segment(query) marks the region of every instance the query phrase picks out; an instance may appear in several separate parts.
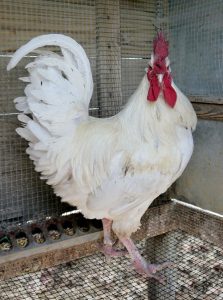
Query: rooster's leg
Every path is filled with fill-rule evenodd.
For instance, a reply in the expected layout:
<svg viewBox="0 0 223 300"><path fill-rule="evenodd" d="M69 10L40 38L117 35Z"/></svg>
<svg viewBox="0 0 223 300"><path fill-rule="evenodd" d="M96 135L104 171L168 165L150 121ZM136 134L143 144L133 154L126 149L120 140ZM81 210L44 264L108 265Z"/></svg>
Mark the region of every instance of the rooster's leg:
<svg viewBox="0 0 223 300"><path fill-rule="evenodd" d="M108 259L111 257L127 255L127 251L123 250L118 250L113 248L114 242L112 241L111 232L112 224L112 220L111 220L104 218L102 220L104 235L103 245L100 248L101 252L103 252L107 260Z"/></svg>
<svg viewBox="0 0 223 300"><path fill-rule="evenodd" d="M133 264L137 272L148 277L153 278L157 280L161 283L165 282L164 278L160 275L157 275L157 272L162 270L173 265L172 264L171 262L166 262L159 264L149 264L140 254L137 248L133 242L130 238L126 238L120 237L120 240L126 248L127 249Z"/></svg>
<svg viewBox="0 0 223 300"><path fill-rule="evenodd" d="M112 220L104 218L105 219L102 219L103 228L104 234L104 245L108 245L112 246L113 244L113 242L111 236Z"/></svg>

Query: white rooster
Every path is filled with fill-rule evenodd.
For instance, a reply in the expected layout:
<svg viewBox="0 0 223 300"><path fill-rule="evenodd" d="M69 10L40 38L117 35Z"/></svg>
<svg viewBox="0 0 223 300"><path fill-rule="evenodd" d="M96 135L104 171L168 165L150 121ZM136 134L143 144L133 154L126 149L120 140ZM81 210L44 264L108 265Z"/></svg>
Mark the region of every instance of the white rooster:
<svg viewBox="0 0 223 300"><path fill-rule="evenodd" d="M156 272L166 267L168 263L156 265L147 263L139 253L130 237L140 226L140 219L153 200L167 189L183 172L191 156L193 149L192 131L196 128L197 118L192 106L188 99L176 86L173 82L170 73L168 54L168 44L160 32L154 42L153 51L147 72L124 108L116 115L110 118L100 119L89 116L88 111L93 89L92 75L89 61L82 47L75 41L69 37L58 34L52 34L36 37L16 51L8 65L7 70L13 69L24 56L40 47L52 45L61 47L61 55L48 51L38 51L38 57L26 66L30 76L21 79L28 83L25 89L25 97L15 98L16 108L23 113L17 117L25 127L16 129L18 133L30 143L27 151L35 166L35 170L41 173L41 178L46 179L48 184L53 186L55 193L60 196L61 200L79 208L86 218L93 218L102 219L104 232L104 241L103 252L107 255L115 256L123 253L114 249L110 234L112 229L126 248L137 271L147 276L162 280Z"/></svg>

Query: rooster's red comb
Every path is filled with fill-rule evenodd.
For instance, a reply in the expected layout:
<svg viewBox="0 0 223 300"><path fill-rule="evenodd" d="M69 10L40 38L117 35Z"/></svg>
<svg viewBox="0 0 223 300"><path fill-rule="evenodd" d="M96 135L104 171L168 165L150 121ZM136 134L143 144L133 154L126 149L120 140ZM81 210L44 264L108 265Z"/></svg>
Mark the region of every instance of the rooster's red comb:
<svg viewBox="0 0 223 300"><path fill-rule="evenodd" d="M157 37L154 39L153 44L153 52L156 58L160 59L161 60L165 59L168 55L169 51L168 52L169 45L167 40L165 40L164 34L162 32L158 32Z"/></svg>

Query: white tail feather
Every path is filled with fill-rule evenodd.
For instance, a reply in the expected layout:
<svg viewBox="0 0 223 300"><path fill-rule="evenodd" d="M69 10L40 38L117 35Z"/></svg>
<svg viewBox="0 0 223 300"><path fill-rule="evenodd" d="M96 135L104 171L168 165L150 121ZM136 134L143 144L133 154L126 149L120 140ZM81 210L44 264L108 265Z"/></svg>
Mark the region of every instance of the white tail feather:
<svg viewBox="0 0 223 300"><path fill-rule="evenodd" d="M20 114L18 115L18 119L21 123L22 122L26 124L30 121L32 120L26 115L24 114Z"/></svg>
<svg viewBox="0 0 223 300"><path fill-rule="evenodd" d="M70 37L59 34L50 34L48 35L44 35L37 37L33 39L28 43L16 51L9 63L7 67L7 70L14 68L21 59L26 55L36 49L42 47L50 45L54 45L69 50L72 55L76 58L75 60L80 71L85 79L86 83L87 97L90 102L93 90L93 83L90 65L89 61L83 48L75 41Z"/></svg>
<svg viewBox="0 0 223 300"><path fill-rule="evenodd" d="M23 82L30 82L30 78L28 77L20 77L19 80L21 80Z"/></svg>
<svg viewBox="0 0 223 300"><path fill-rule="evenodd" d="M36 137L26 128L17 128L16 131L19 135L25 139L30 142L34 142L33 143L38 141Z"/></svg>
<svg viewBox="0 0 223 300"><path fill-rule="evenodd" d="M26 97L19 97L14 100L16 108L23 113L17 117L25 127L16 129L17 133L30 142L27 153L34 162L36 171L41 172L43 178L47 179L48 184L56 185L69 179L69 173L70 163L68 163L69 157L58 159L61 153L73 142L71 133L75 131L76 125L88 118L88 108L93 90L93 81L89 61L82 47L75 41L69 37L59 34L50 34L36 37L16 51L6 68L9 70L16 66L22 58L30 52L34 52L39 55L30 63L26 66L29 76L19 78L24 82L28 83L24 91ZM46 50L37 50L37 48L51 45L60 46L62 55ZM31 113L31 118L25 115Z"/></svg>

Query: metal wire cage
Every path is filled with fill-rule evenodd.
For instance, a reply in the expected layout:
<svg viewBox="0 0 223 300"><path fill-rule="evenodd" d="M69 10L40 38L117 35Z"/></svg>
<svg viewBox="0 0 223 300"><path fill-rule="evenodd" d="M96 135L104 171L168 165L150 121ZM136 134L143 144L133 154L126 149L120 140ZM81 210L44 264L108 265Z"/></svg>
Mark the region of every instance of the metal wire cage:
<svg viewBox="0 0 223 300"><path fill-rule="evenodd" d="M26 74L24 67L36 54L29 54L13 72L7 73L6 66L13 52L20 46L35 36L47 33L61 33L71 36L84 47L90 60L94 82L94 92L90 108L90 114L99 117L106 117L116 114L124 105L139 83L145 71L152 48L152 41L157 29L162 28L169 39L171 67L175 82L190 98L201 117L207 115L199 110L199 102L222 104L223 81L222 83L223 3L218 0L211 1L143 0L37 0L1 0L0 12L0 123L0 245L2 240L2 231L7 232L11 228L25 224L40 224L52 218L57 218L73 208L61 203L50 187L40 180L25 152L27 145L14 131L18 125L17 114L13 102L14 98L23 95L24 86L18 79ZM162 219L157 215L152 238L139 243L140 251L152 261L172 260L175 264L173 269L165 271L167 282L166 286L160 286L156 283L139 277L130 267L126 270L128 259L113 260L110 265L105 264L101 255L97 254L53 268L0 282L0 299L116 299L182 299L219 300L223 299L222 283L223 255L220 242L217 247L213 237L208 242L193 235L205 224L205 219L197 216L187 229L177 226L172 226L169 233L163 229L159 231L158 227L162 225ZM185 212L178 217L190 222ZM219 222L218 232L222 229L222 218ZM60 223L62 240L66 240ZM217 119L216 113L210 113L213 120ZM94 228L90 226L90 233L97 233ZM157 234L166 233L156 238ZM7 271L0 268L0 273ZM212 209L215 204L209 204Z"/></svg>
<svg viewBox="0 0 223 300"><path fill-rule="evenodd" d="M18 125L17 114L12 100L23 94L24 85L17 79L26 74L24 67L36 54L31 54L12 72L6 73L6 66L13 52L24 43L33 37L41 34L55 32L67 34L75 39L84 47L90 60L94 81L94 94L91 102L90 113L95 116L104 117L113 115L121 109L135 89L143 76L151 51L151 45L157 27L163 28L170 42L170 55L172 72L176 83L194 102L215 100L220 104L222 92L222 30L221 14L222 10L222 2L217 0L211 2L203 0L198 2L189 1L66 1L5 1L1 1L0 60L1 83L0 88L1 99L0 104L0 148L1 152L0 161L0 220L1 224L25 222L31 219L40 219L52 215L58 215L70 209L56 198L51 188L39 179L39 175L33 171L33 166L25 153L26 143L15 133L15 129ZM204 57L208 54L212 59L204 64Z"/></svg>
<svg viewBox="0 0 223 300"><path fill-rule="evenodd" d="M57 216L71 208L61 203L54 195L52 189L39 179L39 175L35 172L32 164L25 153L26 143L15 133L15 129L18 125L17 114L13 103L13 99L23 94L24 85L17 79L26 74L24 67L36 54L31 54L27 57L23 61L13 72L7 73L6 66L13 52L20 46L33 37L42 34L55 32L69 35L79 42L85 49L90 60L94 82L94 94L91 102L90 113L95 116L102 117L111 116L119 111L139 82L144 72L148 56L151 51L151 43L154 33L152 22L156 7L155 2L139 1L71 1L67 0L57 1L9 1L2 1L0 10L1 16L0 45L0 64L1 78L0 93L1 97L0 106L0 147L1 151L0 162L0 221L2 225L21 223L33 219L43 219L48 216Z"/></svg>
<svg viewBox="0 0 223 300"><path fill-rule="evenodd" d="M138 275L132 268L128 258L118 258L114 259L109 263L106 262L102 254L96 254L52 268L45 269L41 271L16 277L5 281L0 282L1 299L5 300L20 299L34 300L45 299L61 300L82 299L96 300L103 299L160 300L164 299L175 300L193 299L200 300L221 300L223 296L222 284L223 282L222 268L223 256L223 250L210 243L179 230L150 239L145 239L137 244L139 250L145 257L154 261L161 261L170 260L174 263L174 267L167 271L162 272L166 279L166 285L161 285L152 279L148 280Z"/></svg>

